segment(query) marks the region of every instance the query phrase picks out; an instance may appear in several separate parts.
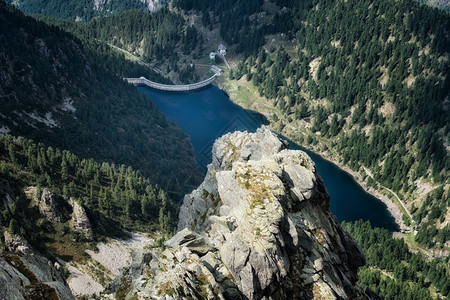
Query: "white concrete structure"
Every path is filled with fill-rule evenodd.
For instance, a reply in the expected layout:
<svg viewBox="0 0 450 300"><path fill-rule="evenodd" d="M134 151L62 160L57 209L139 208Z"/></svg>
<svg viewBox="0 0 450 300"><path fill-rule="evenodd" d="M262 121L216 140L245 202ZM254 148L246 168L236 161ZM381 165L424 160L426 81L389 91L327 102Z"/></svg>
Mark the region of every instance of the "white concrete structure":
<svg viewBox="0 0 450 300"><path fill-rule="evenodd" d="M129 83L135 85L145 85L151 88L157 89L158 90L174 92L193 91L200 89L207 86L213 82L215 78L219 74L215 74L207 79L200 82L191 84L183 85L170 85L153 82L149 80L144 77L136 78L124 78Z"/></svg>

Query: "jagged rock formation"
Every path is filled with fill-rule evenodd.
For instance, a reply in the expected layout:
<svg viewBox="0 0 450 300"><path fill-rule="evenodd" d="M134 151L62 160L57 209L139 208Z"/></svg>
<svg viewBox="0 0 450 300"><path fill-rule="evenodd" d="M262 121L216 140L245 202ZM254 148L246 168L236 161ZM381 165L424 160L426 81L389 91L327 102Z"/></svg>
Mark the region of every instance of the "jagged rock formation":
<svg viewBox="0 0 450 300"><path fill-rule="evenodd" d="M68 220L71 212L71 209L66 200L56 195L48 189L44 187L41 197L37 199L38 207L41 214L51 221L64 222Z"/></svg>
<svg viewBox="0 0 450 300"><path fill-rule="evenodd" d="M17 235L11 234L5 230L4 235L6 250L0 253L0 299L65 299L74 299L74 298L65 280L61 266L57 263L52 264L50 261L33 250L24 239Z"/></svg>
<svg viewBox="0 0 450 300"><path fill-rule="evenodd" d="M166 249L161 252L155 251L150 254L135 253L133 265L122 273L110 287L110 292L128 297L136 295L159 299L289 299L356 299L369 297L356 285L358 267L364 264L364 257L352 238L342 230L334 216L328 211L329 196L310 158L304 152L287 150L287 145L264 127L253 134L239 132L228 134L217 140L213 148L213 158L204 181L197 190L186 196L180 211L179 232L170 240L165 243Z"/></svg>
<svg viewBox="0 0 450 300"><path fill-rule="evenodd" d="M73 211L71 223L73 229L81 231L86 237L89 237L92 233L92 229L91 224L85 210L82 205L72 198L70 198L70 203L73 209Z"/></svg>

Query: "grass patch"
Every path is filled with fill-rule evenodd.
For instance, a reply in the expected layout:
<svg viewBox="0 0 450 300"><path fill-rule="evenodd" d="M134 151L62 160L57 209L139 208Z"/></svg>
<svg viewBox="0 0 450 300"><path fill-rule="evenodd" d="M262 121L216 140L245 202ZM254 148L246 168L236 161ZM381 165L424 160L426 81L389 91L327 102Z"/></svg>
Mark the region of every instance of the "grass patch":
<svg viewBox="0 0 450 300"><path fill-rule="evenodd" d="M53 252L64 260L67 261L73 261L80 262L84 261L88 256L84 251L90 248L88 243L82 241L78 241L72 230L67 228L67 225L56 222L52 222L53 227L55 231L47 234L48 240L45 244L46 248Z"/></svg>
<svg viewBox="0 0 450 300"><path fill-rule="evenodd" d="M173 296L175 293L175 289L172 287L170 282L164 282L166 283L162 284L158 291L158 296L166 295L171 296Z"/></svg>
<svg viewBox="0 0 450 300"><path fill-rule="evenodd" d="M253 209L259 206L260 207L265 208L264 203L265 199L269 199L273 196L270 189L263 183L265 179L269 178L269 176L263 172L257 172L253 170L248 168L248 166L244 166L243 172L235 174L239 185L243 188L248 191L251 198L250 209L254 210Z"/></svg>

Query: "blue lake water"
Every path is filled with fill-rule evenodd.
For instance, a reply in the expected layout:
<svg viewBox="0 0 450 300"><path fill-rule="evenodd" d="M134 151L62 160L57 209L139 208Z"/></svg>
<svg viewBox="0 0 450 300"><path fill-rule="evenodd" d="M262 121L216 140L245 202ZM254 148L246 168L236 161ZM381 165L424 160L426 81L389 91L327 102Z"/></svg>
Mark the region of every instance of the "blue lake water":
<svg viewBox="0 0 450 300"><path fill-rule="evenodd" d="M190 137L196 157L201 167L205 172L207 164L211 162L211 149L214 142L217 138L228 132L247 130L253 132L265 122L264 117L257 113L248 111L233 103L225 93L214 85L205 89L191 93L172 93L158 91L140 86L139 90L149 96L166 116L169 121L174 120ZM389 213L384 203L364 191L351 176L330 162L323 159L319 156L294 144L291 149L301 149L307 152L314 161L319 172L331 197L330 210L340 221L355 221L359 219L368 220L375 226L385 228L392 231L399 229L393 218Z"/></svg>

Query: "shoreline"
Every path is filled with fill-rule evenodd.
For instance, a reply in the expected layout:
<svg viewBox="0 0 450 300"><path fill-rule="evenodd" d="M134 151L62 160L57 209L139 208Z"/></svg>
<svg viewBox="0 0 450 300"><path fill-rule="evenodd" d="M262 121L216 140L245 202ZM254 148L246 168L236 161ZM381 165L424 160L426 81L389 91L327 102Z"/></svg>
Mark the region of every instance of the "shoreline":
<svg viewBox="0 0 450 300"><path fill-rule="evenodd" d="M323 151L317 151L309 147L301 146L304 147L308 150L319 156L323 159L331 163L351 176L360 187L366 192L378 199L386 205L386 208L391 216L393 217L395 222L399 227L399 232L400 230L411 229L404 224L403 218L403 214L400 208L387 196L381 193L380 191L368 186L366 181L361 179L358 173L352 170L348 167L344 165L333 159ZM217 87L227 94L230 100L237 105L245 109L250 109L243 106L238 102L233 100L232 93L226 89L225 85L220 82L217 82ZM300 144L295 137L286 134L286 138L287 137L297 144ZM273 124L269 122L268 126L275 132L283 135L283 132L279 133L273 128ZM253 108L252 110L264 115L264 112L257 110ZM297 127L294 128L298 129Z"/></svg>
<svg viewBox="0 0 450 300"><path fill-rule="evenodd" d="M358 172L352 170L348 167L332 159L323 152L318 152L310 148L304 147L315 154L319 156L323 159L331 163L351 176L355 181L364 191L378 199L385 204L387 209L390 214L394 219L400 230L411 229L404 224L403 218L403 214L398 206L387 196L381 193L380 191L368 186L366 181L361 179Z"/></svg>

